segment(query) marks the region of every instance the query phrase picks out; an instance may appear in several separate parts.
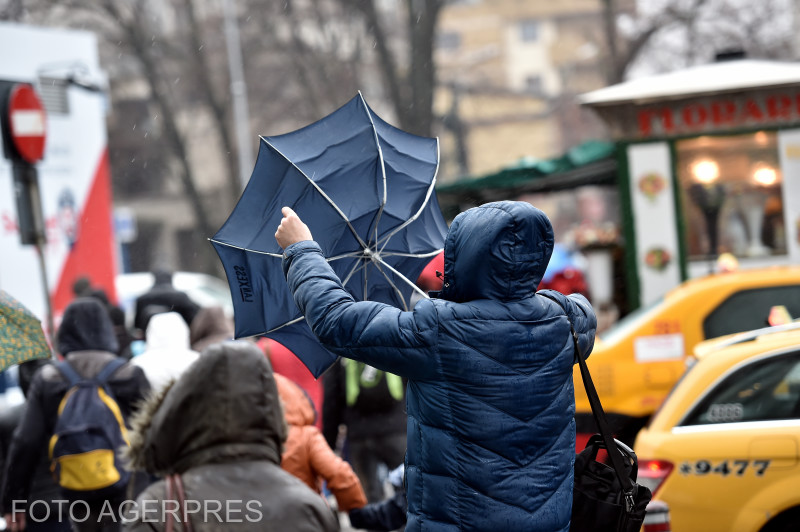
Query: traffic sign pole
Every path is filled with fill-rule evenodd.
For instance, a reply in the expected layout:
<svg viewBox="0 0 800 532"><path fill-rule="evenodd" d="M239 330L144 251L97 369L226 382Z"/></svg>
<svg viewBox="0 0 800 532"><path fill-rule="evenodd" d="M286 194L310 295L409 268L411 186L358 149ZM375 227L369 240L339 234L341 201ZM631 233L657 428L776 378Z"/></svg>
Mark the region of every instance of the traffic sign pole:
<svg viewBox="0 0 800 532"><path fill-rule="evenodd" d="M55 333L52 306L47 275L47 268L45 252L46 234L36 163L44 157L46 134L46 117L44 107L31 84L0 81L1 119L4 155L11 161L20 237L22 245L34 245L39 259L41 279L45 296L47 313L46 317L48 332L51 336Z"/></svg>

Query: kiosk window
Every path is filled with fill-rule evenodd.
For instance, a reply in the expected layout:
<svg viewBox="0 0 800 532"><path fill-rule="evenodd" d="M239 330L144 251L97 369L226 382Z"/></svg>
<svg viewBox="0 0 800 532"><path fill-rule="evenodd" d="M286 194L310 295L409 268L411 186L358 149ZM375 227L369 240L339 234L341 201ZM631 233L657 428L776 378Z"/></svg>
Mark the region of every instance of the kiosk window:
<svg viewBox="0 0 800 532"><path fill-rule="evenodd" d="M714 260L719 254L727 252L739 258L785 255L787 251L781 188L783 179L778 158L777 133L760 131L752 134L729 136L704 136L676 142L676 161L689 260Z"/></svg>

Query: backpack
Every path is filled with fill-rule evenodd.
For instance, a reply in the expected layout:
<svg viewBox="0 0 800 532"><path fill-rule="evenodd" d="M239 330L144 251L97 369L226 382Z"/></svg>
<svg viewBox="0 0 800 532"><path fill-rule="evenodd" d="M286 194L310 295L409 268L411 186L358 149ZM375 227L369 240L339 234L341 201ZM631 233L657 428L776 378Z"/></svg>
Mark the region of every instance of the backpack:
<svg viewBox="0 0 800 532"><path fill-rule="evenodd" d="M125 363L125 359L117 358L108 363L94 378L84 379L66 362L55 364L69 384L69 388L59 405L57 421L49 446L52 473L64 496L72 500L108 499L124 493L131 474L123 467L117 451L122 447L129 446L125 424L119 407L107 383L108 378Z"/></svg>

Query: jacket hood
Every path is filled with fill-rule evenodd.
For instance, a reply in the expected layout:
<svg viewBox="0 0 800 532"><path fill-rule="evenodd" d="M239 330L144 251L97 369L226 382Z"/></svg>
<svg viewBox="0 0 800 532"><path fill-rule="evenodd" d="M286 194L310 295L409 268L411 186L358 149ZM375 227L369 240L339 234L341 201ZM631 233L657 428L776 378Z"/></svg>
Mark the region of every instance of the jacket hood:
<svg viewBox="0 0 800 532"><path fill-rule="evenodd" d="M279 374L274 374L285 417L289 425L296 426L300 426L313 425L316 420L316 412L306 392L298 385L289 379Z"/></svg>
<svg viewBox="0 0 800 532"><path fill-rule="evenodd" d="M551 223L543 212L526 202L500 201L470 209L458 215L451 224L444 244L444 283L442 291L430 293L435 297L457 302L487 299L506 301L530 297L536 290L543 277L553 249L554 237Z"/></svg>
<svg viewBox="0 0 800 532"><path fill-rule="evenodd" d="M67 306L57 333L57 339L58 351L65 356L72 351L96 350L116 353L118 349L118 344L111 320L107 310L96 298L82 297L76 299Z"/></svg>
<svg viewBox="0 0 800 532"><path fill-rule="evenodd" d="M226 316L222 307L214 306L200 309L192 321L190 328L190 341L193 349L201 351L210 344L219 342L224 340L233 339L234 335L234 326L232 320Z"/></svg>
<svg viewBox="0 0 800 532"><path fill-rule="evenodd" d="M167 350L172 349L185 351L190 349L190 337L189 328L181 315L175 312L154 314L148 323L146 333L146 350Z"/></svg>
<svg viewBox="0 0 800 532"><path fill-rule="evenodd" d="M210 346L195 364L184 372L178 380L153 394L132 420L131 445L128 454L131 468L162 476L173 473L180 473L201 464L235 462L245 460L267 460L278 464L287 432L275 382L270 364L257 347L248 341L231 341Z"/></svg>

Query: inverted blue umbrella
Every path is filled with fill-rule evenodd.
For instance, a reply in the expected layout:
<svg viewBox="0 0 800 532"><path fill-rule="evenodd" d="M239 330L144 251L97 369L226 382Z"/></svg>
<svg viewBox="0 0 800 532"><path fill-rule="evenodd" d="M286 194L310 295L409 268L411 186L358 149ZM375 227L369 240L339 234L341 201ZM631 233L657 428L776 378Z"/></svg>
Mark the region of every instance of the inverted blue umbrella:
<svg viewBox="0 0 800 532"><path fill-rule="evenodd" d="M282 252L274 237L283 206L290 206L305 222L347 290L357 300L381 301L406 310L413 290L427 297L414 283L427 263L442 249L447 227L434 192L439 156L437 139L416 136L391 126L375 114L360 94L325 118L293 133L261 138L259 153L252 175L238 203L220 230L210 239L223 264L233 297L236 338L261 335L277 340L297 355L316 377L321 375L337 358L322 347L315 338L296 305L284 277L281 264Z"/></svg>

